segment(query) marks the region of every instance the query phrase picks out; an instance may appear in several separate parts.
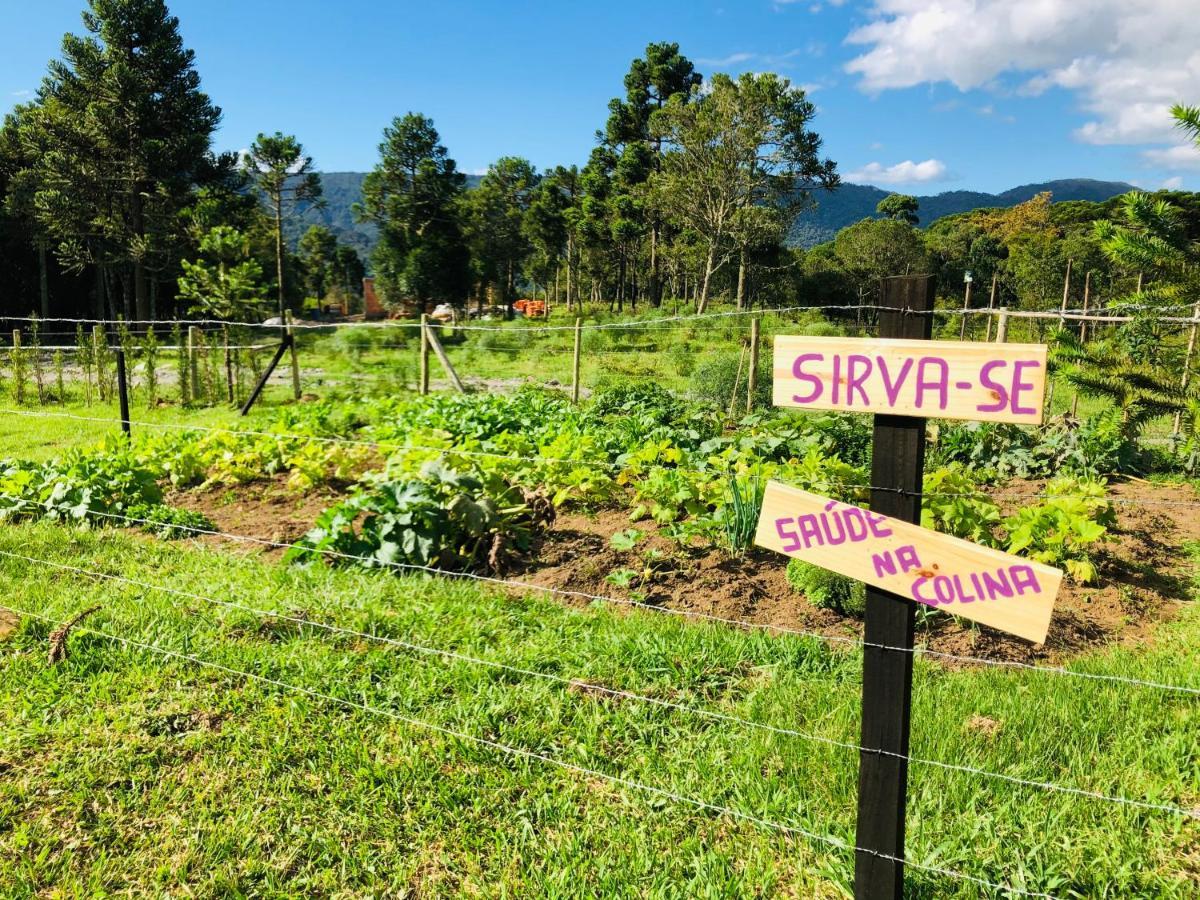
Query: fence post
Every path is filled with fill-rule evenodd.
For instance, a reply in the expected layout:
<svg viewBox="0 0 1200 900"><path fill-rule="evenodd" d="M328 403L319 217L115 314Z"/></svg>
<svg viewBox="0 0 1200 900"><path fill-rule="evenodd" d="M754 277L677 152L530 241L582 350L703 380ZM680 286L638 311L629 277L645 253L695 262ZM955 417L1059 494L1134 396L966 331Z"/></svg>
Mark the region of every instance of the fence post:
<svg viewBox="0 0 1200 900"><path fill-rule="evenodd" d="M198 361L198 347L200 330L198 326L189 326L187 340L188 374L190 381L190 395L193 403L196 403L200 393Z"/></svg>
<svg viewBox="0 0 1200 900"><path fill-rule="evenodd" d="M15 399L18 406L24 404L24 370L18 376L17 367L17 359L21 355L22 337L20 329L14 329L12 333L13 344L12 345L12 365L14 372L14 381Z"/></svg>
<svg viewBox="0 0 1200 900"><path fill-rule="evenodd" d="M856 834L855 893L856 900L879 900L903 897L907 784L915 614L916 606L910 599L869 586L866 591L863 662L863 696L858 813ZM913 523L920 522L922 479L927 421L922 418L881 414L874 417L870 510ZM917 275L884 279L878 333L881 338L931 339L932 321L936 282L933 276Z"/></svg>
<svg viewBox="0 0 1200 900"><path fill-rule="evenodd" d="M100 401L105 402L111 399L103 372L101 367L105 361L107 342L107 337L103 325L97 324L93 326L92 340L97 380L97 389Z"/></svg>
<svg viewBox="0 0 1200 900"><path fill-rule="evenodd" d="M996 343L1005 343L1007 339L1008 323L1009 310L1005 307L1000 309L997 327Z"/></svg>
<svg viewBox="0 0 1200 900"><path fill-rule="evenodd" d="M1190 379L1190 371L1197 341L1197 320L1200 320L1200 301L1193 307L1193 322L1190 328L1181 382L1181 390L1186 390ZM1182 412L1177 410L1174 419L1172 437L1177 438L1180 433Z"/></svg>
<svg viewBox="0 0 1200 900"><path fill-rule="evenodd" d="M115 342L116 373L122 431L128 436L131 432L125 350L122 341L118 338Z"/></svg>
<svg viewBox="0 0 1200 900"><path fill-rule="evenodd" d="M962 320L960 324L960 341L965 339L965 335L967 327L967 322L970 310L971 296L973 281L967 281L966 283L964 303L962 315Z"/></svg>
<svg viewBox="0 0 1200 900"><path fill-rule="evenodd" d="M235 402L234 380L232 362L230 342L230 335L228 325L224 325L222 333L224 358L224 366L226 371L227 391L227 395L228 403L232 406Z"/></svg>
<svg viewBox="0 0 1200 900"><path fill-rule="evenodd" d="M749 368L746 411L748 415L753 411L758 374L760 343L760 320L756 317L751 319Z"/></svg>
<svg viewBox="0 0 1200 900"><path fill-rule="evenodd" d="M574 343L572 377L572 402L578 404L580 397L580 377L581 355L582 331L582 318L577 317L575 321L574 336Z"/></svg>
<svg viewBox="0 0 1200 900"><path fill-rule="evenodd" d="M429 371L429 361L430 346L428 336L428 330L427 315L422 313L420 321L420 332L421 336L419 358L419 390L421 395L427 395L429 391L430 376Z"/></svg>
<svg viewBox="0 0 1200 900"><path fill-rule="evenodd" d="M285 333L290 352L292 383L294 400L299 401L301 397L301 390L300 371L298 361L298 353L295 338L295 331L292 311L288 310L285 314Z"/></svg>
<svg viewBox="0 0 1200 900"><path fill-rule="evenodd" d="M998 273L994 273L989 298L986 332L985 342L990 342L992 338L992 330L993 318L997 296L998 280Z"/></svg>

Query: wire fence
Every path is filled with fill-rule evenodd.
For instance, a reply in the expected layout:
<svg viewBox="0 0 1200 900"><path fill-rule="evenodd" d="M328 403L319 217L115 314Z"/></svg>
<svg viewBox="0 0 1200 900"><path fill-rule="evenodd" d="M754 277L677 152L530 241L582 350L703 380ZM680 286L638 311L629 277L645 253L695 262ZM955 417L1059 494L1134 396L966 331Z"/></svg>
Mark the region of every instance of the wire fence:
<svg viewBox="0 0 1200 900"><path fill-rule="evenodd" d="M506 672L515 676L549 682L567 690L584 690L714 722L860 754L879 754L922 766L995 781L1013 787L1191 820L1200 819L1200 809L1185 804L1103 791L1047 778L1038 779L921 756L891 753L812 731L786 728L634 691L610 687L570 675L540 671L416 641L384 636L231 600L22 553L0 550L0 557L27 566L29 573L55 572L91 583L107 582L159 593L179 600L238 611L418 655ZM809 829L574 763L562 758L399 713L393 709L315 689L107 631L76 625L78 631L180 664L216 670L236 678L382 718L491 750L504 756L532 761L593 778L641 795L743 821L760 828L805 839L840 852L871 855L907 865L919 871L1014 896L1049 898L1053 895L910 859L900 860ZM394 572L479 583L500 591L551 596L571 603L606 604L708 624L794 636L857 650L870 649L901 652L954 664L1016 670L1027 675L1071 679L1081 683L1153 691L1190 703L1200 696L1200 685L1145 679L1087 669L1088 662L1059 666L938 651L926 646L896 647L859 638L645 602L641 600L543 585L526 580L398 562L319 548L312 551L332 561L368 564ZM223 434L236 437L358 448L390 456L436 455L526 463L523 455L470 447L424 445L407 441L299 433L285 429L248 428L134 418L129 421L136 428L199 435ZM452 332L555 333L654 331L751 316L805 314L822 311L877 313L886 308L865 303L859 306L813 307L692 314L643 321L557 325L524 323L518 327L450 323L442 327ZM946 317L991 316L1078 323L1115 324L1132 321L1140 310L1124 306L1089 310L1023 311L975 309L933 311ZM172 527L195 538L208 537L275 550L289 550L294 544L221 529L178 524ZM113 427L112 418L61 411L0 407L0 417L37 418ZM852 492L889 491L928 498L978 497L979 491L906 491L867 484L831 481L829 487ZM357 322L353 323L294 323L298 331L422 327L412 322ZM199 320L127 322L127 326L280 328L260 323L221 323ZM1110 497L1108 503L1200 508L1200 499ZM156 525L151 519L109 511L89 510L87 515L123 526ZM1154 307L1156 324L1181 328L1200 325L1200 317L1162 315L1164 307ZM489 347L486 352L576 355L570 348ZM990 491L987 496L1023 501L1057 496L1041 491ZM4 603L0 608L62 628L65 623L36 610L26 610ZM629 472L631 463L615 460L587 460L611 473ZM611 348L610 353L659 354L656 344ZM113 326L108 321L84 319L44 319L39 322ZM41 346L48 352L96 352L74 344ZM577 464L576 458L538 456L538 465ZM231 344L227 350L258 352L273 344ZM169 345L157 349L185 354L189 345ZM714 475L713 470L679 468L692 474ZM363 376L348 372L344 379L361 385ZM654 372L629 377L662 380ZM32 322L8 317L7 322Z"/></svg>

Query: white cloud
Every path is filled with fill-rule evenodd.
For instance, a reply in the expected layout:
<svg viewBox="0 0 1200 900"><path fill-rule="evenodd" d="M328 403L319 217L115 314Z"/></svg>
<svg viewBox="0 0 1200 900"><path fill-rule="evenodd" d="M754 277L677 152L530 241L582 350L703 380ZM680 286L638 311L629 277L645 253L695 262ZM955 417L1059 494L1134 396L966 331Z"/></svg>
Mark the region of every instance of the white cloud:
<svg viewBox="0 0 1200 900"><path fill-rule="evenodd" d="M846 67L861 78L861 86L871 92L946 81L963 90L992 87L1004 76L1020 78L1025 93L1037 94L1055 87L1073 92L1090 119L1075 133L1080 140L1098 144L1133 144L1171 140L1173 127L1167 110L1171 104L1200 96L1200 20L1194 0L977 0L876 0L871 22L852 31L847 41L867 48Z"/></svg>
<svg viewBox="0 0 1200 900"><path fill-rule="evenodd" d="M942 161L935 159L929 159L921 162L909 160L886 166L878 162L872 162L860 169L843 175L844 180L851 183L884 184L901 184L924 183L943 181L949 178L948 169Z"/></svg>
<svg viewBox="0 0 1200 900"><path fill-rule="evenodd" d="M1200 147L1193 145L1178 145L1170 147L1148 149L1141 152L1142 159L1151 166L1173 170L1195 170L1200 171Z"/></svg>
<svg viewBox="0 0 1200 900"><path fill-rule="evenodd" d="M11 96L17 98L26 98L32 96L33 92L27 89L18 90L11 93Z"/></svg>
<svg viewBox="0 0 1200 900"><path fill-rule="evenodd" d="M1161 187L1165 190L1183 190L1184 182L1182 176L1174 176L1163 181Z"/></svg>
<svg viewBox="0 0 1200 900"><path fill-rule="evenodd" d="M754 59L756 55L752 53L742 52L737 52L721 58L698 58L694 61L698 64L718 68L724 68Z"/></svg>

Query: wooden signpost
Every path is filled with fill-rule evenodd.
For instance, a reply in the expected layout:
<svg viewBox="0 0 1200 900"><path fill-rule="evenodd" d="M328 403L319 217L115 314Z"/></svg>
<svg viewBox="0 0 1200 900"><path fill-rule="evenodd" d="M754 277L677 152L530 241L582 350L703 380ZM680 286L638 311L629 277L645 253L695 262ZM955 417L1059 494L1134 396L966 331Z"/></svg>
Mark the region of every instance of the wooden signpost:
<svg viewBox="0 0 1200 900"><path fill-rule="evenodd" d="M863 697L855 871L856 900L897 900L903 896L906 804L915 614L918 603L936 607L1038 642L1044 641L1062 574L1058 570L919 527L927 417L1041 423L1046 385L1046 347L1037 345L930 342L935 283L931 276L905 276L884 280L877 339L776 337L773 367L774 404L787 407L874 413L870 511L776 483L767 485L755 543L867 583L863 657Z"/></svg>

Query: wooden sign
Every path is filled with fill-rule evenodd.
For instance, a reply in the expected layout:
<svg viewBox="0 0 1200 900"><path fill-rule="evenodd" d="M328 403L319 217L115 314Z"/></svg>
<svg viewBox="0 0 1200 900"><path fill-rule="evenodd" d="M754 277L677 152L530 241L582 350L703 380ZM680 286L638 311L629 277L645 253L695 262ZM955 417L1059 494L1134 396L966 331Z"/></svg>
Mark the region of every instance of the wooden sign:
<svg viewBox="0 0 1200 900"><path fill-rule="evenodd" d="M1047 636L1054 601L1063 577L1060 570L795 488L770 481L766 490L755 540L757 544L910 599L1042 644Z"/></svg>
<svg viewBox="0 0 1200 900"><path fill-rule="evenodd" d="M1036 424L1042 421L1047 369L1046 345L832 337L776 336L774 347L773 383L774 405L808 409Z"/></svg>

